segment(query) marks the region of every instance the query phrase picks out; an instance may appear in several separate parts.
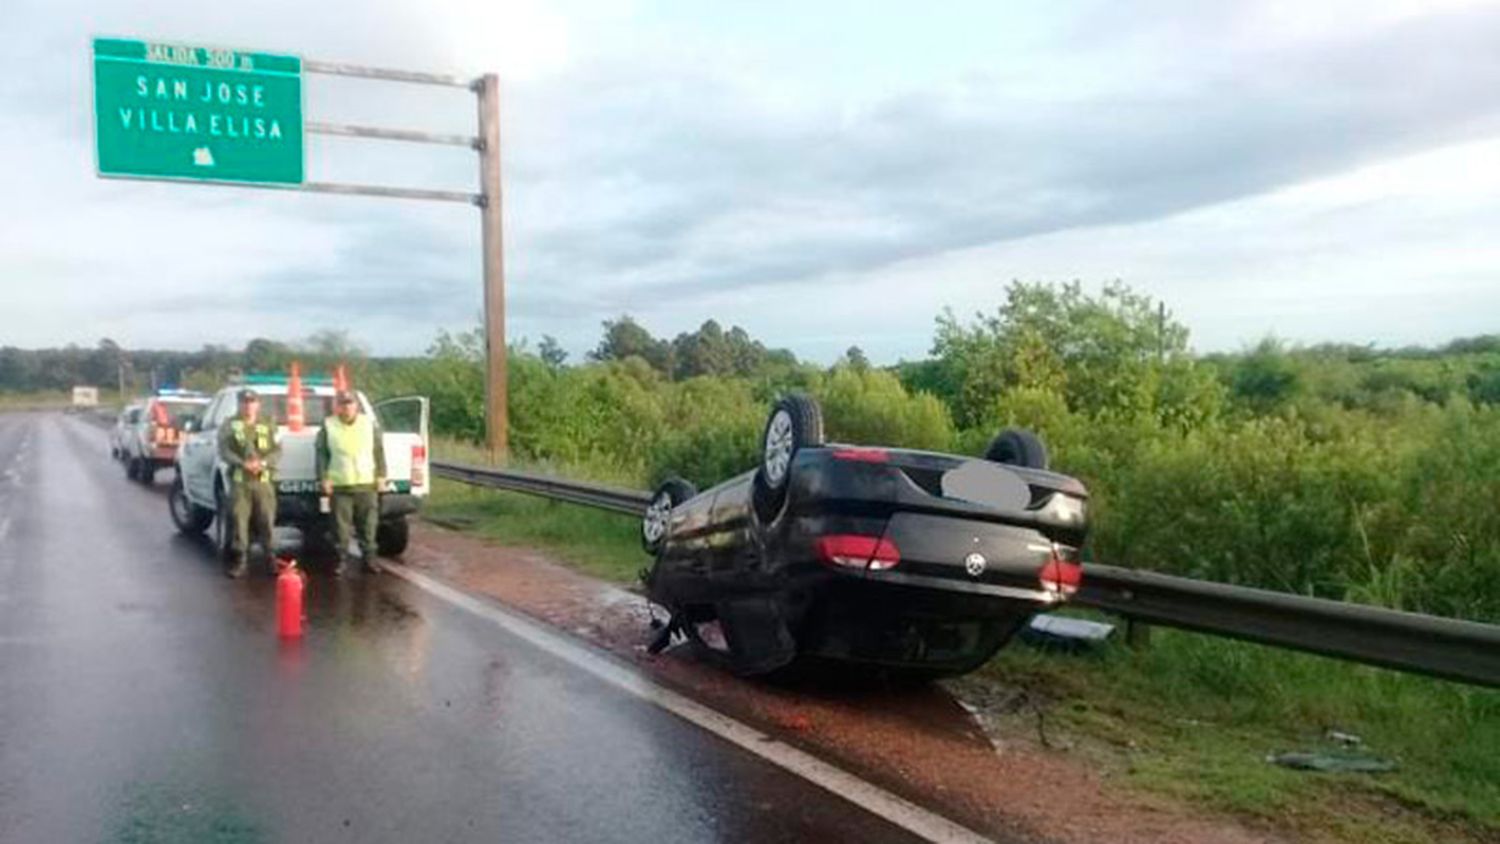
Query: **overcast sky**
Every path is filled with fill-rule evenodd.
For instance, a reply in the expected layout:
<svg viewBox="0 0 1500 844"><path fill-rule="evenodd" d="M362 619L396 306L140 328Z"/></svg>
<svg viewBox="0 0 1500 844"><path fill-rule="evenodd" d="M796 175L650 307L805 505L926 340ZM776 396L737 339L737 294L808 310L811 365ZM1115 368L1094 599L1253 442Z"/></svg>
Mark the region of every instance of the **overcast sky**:
<svg viewBox="0 0 1500 844"><path fill-rule="evenodd" d="M191 347L344 328L376 353L419 353L438 330L475 325L481 303L477 210L457 205L97 179L93 160L90 37L113 35L284 52L330 61L502 76L510 337L554 335L577 356L597 342L600 321L626 312L667 337L713 318L823 362L856 343L880 363L925 355L943 306L964 315L996 307L1009 280L1119 280L1168 302L1202 350L1236 349L1263 336L1400 345L1500 330L1500 5L1459 2L1156 2L726 3L282 0L110 2L3 0L0 4L0 116L0 345L47 346L112 338L129 347ZM462 91L308 76L308 119L457 132L473 132L474 98ZM308 179L473 190L477 162L463 149L310 137Z"/></svg>

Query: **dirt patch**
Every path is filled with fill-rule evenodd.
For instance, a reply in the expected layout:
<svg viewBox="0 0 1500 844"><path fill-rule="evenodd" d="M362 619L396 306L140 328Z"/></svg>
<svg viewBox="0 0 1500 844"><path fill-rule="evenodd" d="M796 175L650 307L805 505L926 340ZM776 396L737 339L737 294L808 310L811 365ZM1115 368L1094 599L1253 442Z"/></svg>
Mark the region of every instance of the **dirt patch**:
<svg viewBox="0 0 1500 844"><path fill-rule="evenodd" d="M484 594L634 662L657 681L849 769L886 788L985 833L1007 840L1184 844L1271 842L1283 839L1225 820L1210 818L1178 804L1111 789L1108 775L1064 747L1047 747L1044 719L1039 726L1024 716L1028 702L1017 693L964 681L913 689L850 681L774 685L738 679L697 661L681 646L654 658L645 652L651 613L643 596L568 569L535 550L498 546L461 533L429 525L414 525L413 542L404 562L472 592Z"/></svg>

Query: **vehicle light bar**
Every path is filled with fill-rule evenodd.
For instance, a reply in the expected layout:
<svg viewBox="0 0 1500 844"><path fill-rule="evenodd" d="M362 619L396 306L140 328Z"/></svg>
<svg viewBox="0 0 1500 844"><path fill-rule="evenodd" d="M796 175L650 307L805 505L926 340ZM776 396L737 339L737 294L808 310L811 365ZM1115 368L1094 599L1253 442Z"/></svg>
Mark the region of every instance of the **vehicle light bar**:
<svg viewBox="0 0 1500 844"><path fill-rule="evenodd" d="M900 563L900 554L896 544L884 538L849 534L837 534L818 538L816 545L818 556L822 562L836 567L876 571L893 569Z"/></svg>
<svg viewBox="0 0 1500 844"><path fill-rule="evenodd" d="M836 459L859 462L884 463L889 462L889 454L887 449L858 447L843 447L833 449L831 456Z"/></svg>

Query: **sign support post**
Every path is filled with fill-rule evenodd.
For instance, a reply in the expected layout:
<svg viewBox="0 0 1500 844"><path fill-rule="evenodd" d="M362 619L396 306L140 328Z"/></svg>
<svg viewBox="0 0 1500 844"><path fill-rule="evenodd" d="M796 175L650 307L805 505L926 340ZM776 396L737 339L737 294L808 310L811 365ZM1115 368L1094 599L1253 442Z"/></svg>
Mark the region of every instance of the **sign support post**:
<svg viewBox="0 0 1500 844"><path fill-rule="evenodd" d="M508 404L498 76L491 74L476 78L305 60L297 57L153 42L100 38L94 40L96 155L100 177L163 180L229 186L467 203L480 207L485 326L486 443L493 458L508 458ZM478 136L306 121L302 113L302 74L314 73L465 89L478 96ZM303 160L303 133L469 147L480 154L480 192L306 181Z"/></svg>
<svg viewBox="0 0 1500 844"><path fill-rule="evenodd" d="M502 226L502 203L500 157L499 86L496 74L487 74L475 82L478 99L480 170L481 239L483 259L486 343L486 433L488 448L493 458L505 460L508 450L508 380L505 323L505 295Z"/></svg>

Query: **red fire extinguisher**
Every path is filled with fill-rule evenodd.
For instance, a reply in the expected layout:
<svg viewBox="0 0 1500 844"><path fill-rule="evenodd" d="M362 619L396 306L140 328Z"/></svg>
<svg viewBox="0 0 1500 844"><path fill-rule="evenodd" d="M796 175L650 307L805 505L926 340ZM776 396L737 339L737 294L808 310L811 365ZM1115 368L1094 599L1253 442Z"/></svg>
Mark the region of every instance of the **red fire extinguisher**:
<svg viewBox="0 0 1500 844"><path fill-rule="evenodd" d="M277 579L277 603L278 635L284 638L299 638L302 634L304 581L294 559L284 559L279 561L279 573Z"/></svg>

